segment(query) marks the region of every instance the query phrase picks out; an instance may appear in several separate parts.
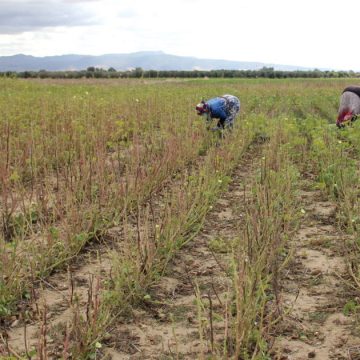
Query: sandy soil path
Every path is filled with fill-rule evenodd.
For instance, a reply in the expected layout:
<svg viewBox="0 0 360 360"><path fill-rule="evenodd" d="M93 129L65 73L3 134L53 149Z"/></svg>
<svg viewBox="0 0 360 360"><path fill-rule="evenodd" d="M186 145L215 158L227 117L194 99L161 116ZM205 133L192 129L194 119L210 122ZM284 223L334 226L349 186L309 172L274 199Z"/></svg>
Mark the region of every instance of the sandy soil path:
<svg viewBox="0 0 360 360"><path fill-rule="evenodd" d="M336 225L336 205L330 201L324 199L319 190L314 190L305 185L299 195L302 203L304 216L301 221L301 225L291 244L294 248L294 254L292 263L288 268L283 282L282 297L285 317L276 339L274 358L285 360L301 360L309 358L324 359L360 359L360 353L355 347L360 344L359 333L356 329L356 323L353 315L344 313L344 307L347 302L353 299L354 295L343 280L347 278L345 259L343 253L343 243L349 235L339 231Z"/></svg>

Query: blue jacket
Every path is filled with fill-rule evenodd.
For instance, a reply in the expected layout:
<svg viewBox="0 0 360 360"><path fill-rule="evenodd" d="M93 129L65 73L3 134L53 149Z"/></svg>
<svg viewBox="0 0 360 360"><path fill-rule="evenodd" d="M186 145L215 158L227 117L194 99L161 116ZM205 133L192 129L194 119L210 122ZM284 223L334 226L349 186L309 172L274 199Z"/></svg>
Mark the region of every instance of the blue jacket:
<svg viewBox="0 0 360 360"><path fill-rule="evenodd" d="M227 113L226 108L226 101L225 99L220 97L209 99L206 103L210 111L210 117L213 118L219 119L223 121L225 121L229 114Z"/></svg>

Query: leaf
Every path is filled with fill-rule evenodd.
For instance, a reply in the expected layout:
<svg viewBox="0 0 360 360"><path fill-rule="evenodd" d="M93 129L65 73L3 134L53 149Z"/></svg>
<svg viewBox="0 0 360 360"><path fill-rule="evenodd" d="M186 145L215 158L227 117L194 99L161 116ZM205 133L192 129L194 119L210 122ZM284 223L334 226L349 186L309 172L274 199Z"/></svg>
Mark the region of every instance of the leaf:
<svg viewBox="0 0 360 360"><path fill-rule="evenodd" d="M14 172L11 174L10 179L12 182L16 182L20 180L20 177L17 171L15 169Z"/></svg>

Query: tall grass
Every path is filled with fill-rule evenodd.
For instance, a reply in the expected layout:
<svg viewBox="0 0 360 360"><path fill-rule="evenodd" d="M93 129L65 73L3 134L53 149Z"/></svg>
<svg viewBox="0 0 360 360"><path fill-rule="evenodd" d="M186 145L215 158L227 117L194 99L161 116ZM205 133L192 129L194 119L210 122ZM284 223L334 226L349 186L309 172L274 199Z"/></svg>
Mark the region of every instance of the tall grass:
<svg viewBox="0 0 360 360"><path fill-rule="evenodd" d="M106 333L107 329L120 315L124 315L129 307L146 299L148 288L161 277L167 265L178 249L193 238L201 228L206 214L219 193L225 189L229 180L227 176L234 165L246 150L254 136L253 126L248 124L242 124L235 133L230 135L218 146L210 147L202 162L190 168L175 178L173 182L156 200L161 202L153 205L150 198L146 205L135 210L136 221L127 224L127 217L124 218L125 242L122 246L121 251L113 251L111 269L111 280L103 279L98 290L99 305L94 314L94 321L90 326L83 315L79 317L79 309L74 307L74 315L69 338L74 339L68 345L71 352L76 358L85 358L94 352L96 344L100 342Z"/></svg>
<svg viewBox="0 0 360 360"><path fill-rule="evenodd" d="M156 191L162 188L171 176L197 159L199 152L206 144L204 129L197 123L193 124L188 117L182 117L185 97L181 99L181 106L176 100L171 104L166 104L167 94L163 89L164 100L155 92L145 88L141 92L134 94L134 89L126 87L43 86L20 82L12 83L5 81L6 92L2 98L2 134L0 162L1 186L1 226L2 230L1 253L3 267L1 284L3 303L11 303L12 297L18 297L29 290L30 283L38 277L45 277L54 269L73 259L89 241L100 238L104 232L122 217L124 211L138 206Z"/></svg>
<svg viewBox="0 0 360 360"><path fill-rule="evenodd" d="M280 274L288 259L290 250L287 241L296 229L300 212L298 206L296 196L297 181L299 173L291 158L288 147L288 141L293 128L288 124L282 124L283 117L267 124L267 135L271 140L263 146L263 153L258 161L256 173L246 179L247 196L243 199L245 214L244 221L238 226L239 230L238 236L230 241L227 248L231 249L229 267L227 271L232 283L222 306L222 315L225 331L222 338L212 336L212 328L211 315L201 314L209 309L211 314L211 302L202 300L201 293L198 297L201 304L199 308L199 318L209 319L200 328L200 339L210 344L207 348L215 358L254 359L265 359L270 358L271 337L275 326L282 314L278 296L279 292Z"/></svg>
<svg viewBox="0 0 360 360"><path fill-rule="evenodd" d="M266 351L261 339L265 339L273 321L265 305L269 303L270 289L275 290L276 276L282 260L280 255L285 239L294 227L291 217L295 208L293 192L297 177L292 161L302 168L313 166L320 175L318 185L335 192L345 188L340 181L326 180L330 172L345 173L336 167L330 170L340 145L336 135L320 131L331 121L337 106L338 93L345 85L344 80L287 80L279 81L257 80L202 80L179 83L158 83L135 81L36 82L2 79L0 98L0 230L0 316L5 317L16 311L16 302L22 298L31 298L36 280L47 276L54 270L74 260L89 242L99 240L114 224L124 228L125 244L113 256L111 280L106 282L100 281L89 300L92 322L74 317L73 331L83 338L81 349L67 341L65 348L73 347L73 352L83 357L93 348L114 316L132 303L141 300L150 284L160 278L165 267L176 251L196 234L210 205L228 180L227 175L254 136L271 137L259 177L253 185L253 196L247 212L247 228L235 243L233 270L235 312L229 315L233 323L232 337L224 351L234 352L238 356L248 356ZM231 93L239 97L242 103L241 124L236 132L217 146L193 111L194 104L200 99L215 96L224 93ZM354 218L354 195L348 194L348 217ZM309 150L317 161L303 162L308 158ZM160 202L165 205L159 210L154 210ZM248 314L249 321L244 323L244 314ZM341 155L347 156L343 146ZM257 305L250 311L250 303Z"/></svg>

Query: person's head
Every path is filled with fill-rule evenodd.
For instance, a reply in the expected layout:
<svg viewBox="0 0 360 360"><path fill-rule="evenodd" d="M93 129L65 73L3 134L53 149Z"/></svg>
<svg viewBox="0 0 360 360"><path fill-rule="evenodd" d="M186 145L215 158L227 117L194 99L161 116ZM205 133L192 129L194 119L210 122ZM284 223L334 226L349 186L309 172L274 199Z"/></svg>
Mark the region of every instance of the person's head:
<svg viewBox="0 0 360 360"><path fill-rule="evenodd" d="M336 124L340 129L340 127L344 127L346 124L350 123L354 115L352 111L350 110L345 110L340 113L339 114L337 118Z"/></svg>
<svg viewBox="0 0 360 360"><path fill-rule="evenodd" d="M208 108L206 103L204 102L206 101L202 101L197 105L196 106L196 110L198 115L203 115L207 113L208 113Z"/></svg>

